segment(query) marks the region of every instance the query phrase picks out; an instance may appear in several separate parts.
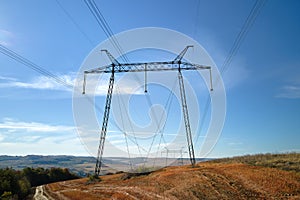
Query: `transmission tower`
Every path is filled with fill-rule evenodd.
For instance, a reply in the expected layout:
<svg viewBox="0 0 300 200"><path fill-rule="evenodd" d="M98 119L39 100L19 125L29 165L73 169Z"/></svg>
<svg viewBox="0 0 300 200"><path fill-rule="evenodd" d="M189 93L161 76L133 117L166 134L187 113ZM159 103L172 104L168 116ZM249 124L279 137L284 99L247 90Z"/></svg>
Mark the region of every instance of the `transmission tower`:
<svg viewBox="0 0 300 200"><path fill-rule="evenodd" d="M177 153L181 154L180 155L180 158L178 163L182 165L184 164L183 159L183 154L186 153L188 153L182 149L185 147L181 147L180 149L170 149L166 147L164 147L165 150L161 152L161 156L162 156L164 152L166 155L165 162L165 166L169 165L168 164L169 153L173 153L174 154L174 158Z"/></svg>
<svg viewBox="0 0 300 200"><path fill-rule="evenodd" d="M111 73L108 90L107 94L102 126L100 137L100 141L98 150L96 163L95 170L95 175L100 175L102 164L102 158L104 149L104 145L106 136L110 110L113 91L114 81L114 73L137 72L145 72L145 92L147 92L147 72L156 71L178 71L179 86L180 86L181 103L184 119L190 161L193 166L195 165L195 157L191 131L189 119L188 109L185 92L183 77L181 71L184 70L195 70L208 69L210 74L210 88L212 92L212 80L211 67L182 61L183 58L188 49L193 46L189 45L172 61L160 62L129 63L120 63L110 54L108 50L103 50L107 55L111 62L111 64L101 67L85 71L84 70L83 93L85 95L86 79L87 74L92 74Z"/></svg>

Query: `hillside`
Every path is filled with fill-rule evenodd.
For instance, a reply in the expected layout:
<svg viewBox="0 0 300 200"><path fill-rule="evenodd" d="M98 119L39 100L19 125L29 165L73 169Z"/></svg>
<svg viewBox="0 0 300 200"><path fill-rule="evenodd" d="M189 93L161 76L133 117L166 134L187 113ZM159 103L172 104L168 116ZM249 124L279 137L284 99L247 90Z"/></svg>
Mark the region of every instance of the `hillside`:
<svg viewBox="0 0 300 200"><path fill-rule="evenodd" d="M218 163L210 161L198 164L193 168L190 166L168 167L151 173L147 175L136 176L136 174L130 175L124 173L104 176L101 177L102 181L100 182L89 183L87 178L63 182L60 182L47 185L42 188L46 194L54 199L150 199L258 199L300 199L300 176L295 172L260 166L253 166L232 161L231 163Z"/></svg>
<svg viewBox="0 0 300 200"><path fill-rule="evenodd" d="M85 176L87 172L88 173L92 173L94 168L95 158L91 157L68 156L64 155L58 156L43 156L37 155L17 156L13 156L1 155L0 158L0 168L12 168L16 170L21 170L27 167L31 167L36 168L40 167L42 168L49 169L53 167L62 168L67 168L72 172L77 174L81 176Z"/></svg>
<svg viewBox="0 0 300 200"><path fill-rule="evenodd" d="M300 176L300 153L295 153L277 154L273 154L267 153L269 154L260 154L252 155L240 156L229 158L216 159L211 162L218 163L242 163L255 166L261 166L273 168L276 168L287 171L292 171L298 173Z"/></svg>
<svg viewBox="0 0 300 200"><path fill-rule="evenodd" d="M71 172L76 174L84 178L87 174L93 174L96 161L95 157L75 156L58 155L52 156L31 155L23 156L14 156L0 155L0 169L11 168L17 170L21 170L27 167L39 168L43 168L48 169L55 167L56 168L68 168ZM129 169L129 159L121 157L104 157L104 165L102 169L103 174L110 173L114 173L118 171L125 171ZM189 163L189 159L185 158L176 160L173 158L169 158L169 160L174 159L173 165L180 165ZM141 157L136 158L131 158L130 161L136 165L140 165L144 163L145 158ZM155 158L155 162L164 166L166 158ZM150 163L154 162L153 158L149 158L146 160ZM209 159L197 159L197 162L203 161ZM107 167L105 164L108 164Z"/></svg>

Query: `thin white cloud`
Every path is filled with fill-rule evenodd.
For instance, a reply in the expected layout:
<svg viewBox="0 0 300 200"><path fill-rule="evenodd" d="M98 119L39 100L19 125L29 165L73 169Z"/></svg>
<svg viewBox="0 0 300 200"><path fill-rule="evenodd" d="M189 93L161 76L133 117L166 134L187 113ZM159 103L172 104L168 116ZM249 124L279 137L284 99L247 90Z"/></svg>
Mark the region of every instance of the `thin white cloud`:
<svg viewBox="0 0 300 200"><path fill-rule="evenodd" d="M0 29L0 44L3 45L7 46L11 45L11 41L13 38L13 34L9 31L2 29Z"/></svg>
<svg viewBox="0 0 300 200"><path fill-rule="evenodd" d="M5 81L17 81L17 79L10 77L0 76L0 80Z"/></svg>
<svg viewBox="0 0 300 200"><path fill-rule="evenodd" d="M11 119L7 118L4 118L2 122L0 122L0 131L2 128L2 132L5 130L8 132L18 132L20 131L27 132L50 133L58 133L69 132L74 130L74 127L70 126L58 125L52 125L36 122L25 122Z"/></svg>
<svg viewBox="0 0 300 200"><path fill-rule="evenodd" d="M69 92L73 92L72 87L67 87L57 82L53 79L46 76L39 76L32 79L26 82L24 81L19 81L18 79L11 77L0 76L0 88L17 88L24 89L45 90L64 91ZM98 76L87 76L86 92L87 96L92 94L96 96L106 96L108 88L109 78L108 76L104 76L99 78ZM137 82L129 78L122 79L119 81L117 76L114 89L114 94L137 94L135 95L143 94L142 90ZM83 80L76 80L76 73L69 73L62 75L57 75L57 78L63 81L70 86L73 86L75 83L75 88L81 95L83 83Z"/></svg>
<svg viewBox="0 0 300 200"><path fill-rule="evenodd" d="M59 154L72 154L73 150L75 155L76 150L72 147L76 146L80 149L79 139L75 133L75 129L73 126L59 125L53 125L44 123L36 122L26 122L13 119L9 118L4 118L0 123L0 148L3 154L26 154L57 154L57 152L62 152ZM24 147L24 149L20 148L17 152L13 147ZM66 148L65 147L71 148L68 152L64 152Z"/></svg>
<svg viewBox="0 0 300 200"><path fill-rule="evenodd" d="M6 82L4 82L0 83L0 87L3 88L8 88L12 87L17 88L34 89L45 90L57 90L70 91L70 88L68 88L48 77L44 76L39 76L28 82L23 82L13 78L9 77L1 77L2 80L6 80ZM68 84L69 85L73 85L74 83L74 76L75 75L72 74L68 75L62 75L57 77L62 80Z"/></svg>
<svg viewBox="0 0 300 200"><path fill-rule="evenodd" d="M236 146L243 145L243 143L241 142L229 142L228 145L231 146Z"/></svg>
<svg viewBox="0 0 300 200"><path fill-rule="evenodd" d="M122 95L125 94L132 94L139 95L144 94L142 89L143 83L140 83L135 80L132 76L116 76L115 79L114 90L114 94ZM106 75L88 75L86 79L86 84L85 91L86 95L105 96L107 95L109 80L110 77ZM82 88L83 80L77 80L76 86L76 90L80 91L81 93Z"/></svg>
<svg viewBox="0 0 300 200"><path fill-rule="evenodd" d="M88 153L80 143L79 139L77 137L73 137L72 139L65 140L61 142L56 142L57 138L53 137L54 138L43 138L39 140L33 141L35 142L30 142L30 138L25 138L29 140L28 142L20 141L12 142L14 141L4 142L2 141L0 144L1 153L7 155L22 155L22 156L35 154L36 155L69 155L86 156L90 156Z"/></svg>
<svg viewBox="0 0 300 200"><path fill-rule="evenodd" d="M280 90L279 94L276 95L277 98L281 98L296 99L300 98L300 85L285 85L287 86L283 86Z"/></svg>

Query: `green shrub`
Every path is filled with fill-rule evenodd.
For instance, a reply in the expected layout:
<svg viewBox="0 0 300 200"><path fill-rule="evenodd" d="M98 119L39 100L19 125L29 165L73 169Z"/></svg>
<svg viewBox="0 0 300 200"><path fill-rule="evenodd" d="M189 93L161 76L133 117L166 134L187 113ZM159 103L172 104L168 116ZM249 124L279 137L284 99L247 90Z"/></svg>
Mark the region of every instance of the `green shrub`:
<svg viewBox="0 0 300 200"><path fill-rule="evenodd" d="M12 192L9 192L5 191L0 197L1 200L8 200L13 198L13 196Z"/></svg>
<svg viewBox="0 0 300 200"><path fill-rule="evenodd" d="M89 184L99 182L101 181L101 179L98 175L94 174L92 175L88 175L88 180L86 184Z"/></svg>

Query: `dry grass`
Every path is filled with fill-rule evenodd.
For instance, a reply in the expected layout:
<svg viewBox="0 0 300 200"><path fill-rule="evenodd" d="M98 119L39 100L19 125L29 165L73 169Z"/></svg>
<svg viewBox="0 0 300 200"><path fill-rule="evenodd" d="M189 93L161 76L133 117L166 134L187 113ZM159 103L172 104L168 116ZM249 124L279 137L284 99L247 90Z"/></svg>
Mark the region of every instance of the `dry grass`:
<svg viewBox="0 0 300 200"><path fill-rule="evenodd" d="M89 199L92 200L99 200L99 197L98 197L93 194L91 194L87 192L75 190L67 190L69 191L64 191L60 193L65 197L65 198L75 200Z"/></svg>
<svg viewBox="0 0 300 200"><path fill-rule="evenodd" d="M287 171L293 171L299 174L300 176L300 153L293 153L277 154L273 154L267 153L269 154L260 154L252 155L240 156L236 157L219 159L211 161L211 162L220 163L242 163L250 165L268 167L272 168L276 168Z"/></svg>
<svg viewBox="0 0 300 200"><path fill-rule="evenodd" d="M63 199L160 199L300 199L300 178L293 170L289 171L285 171L274 168L259 166L251 166L227 159L225 164L219 161L201 163L193 168L189 166L170 167L159 170L143 176L134 176L128 179L122 181L123 173L100 177L102 182L85 185L87 179L82 179L50 184L49 187L53 193L63 195ZM265 163L271 159L260 156L259 163ZM283 160L282 156L275 156ZM243 160L242 157L237 160Z"/></svg>
<svg viewBox="0 0 300 200"><path fill-rule="evenodd" d="M262 167L253 166L249 166L242 164L220 164L215 168L216 174L221 174L226 177L233 181L232 182L231 185L238 184L242 184L243 188L247 188L261 195L268 197L268 198L273 197L296 196L300 194L300 186L299 177L295 173L291 172L282 171L277 169L273 169Z"/></svg>

